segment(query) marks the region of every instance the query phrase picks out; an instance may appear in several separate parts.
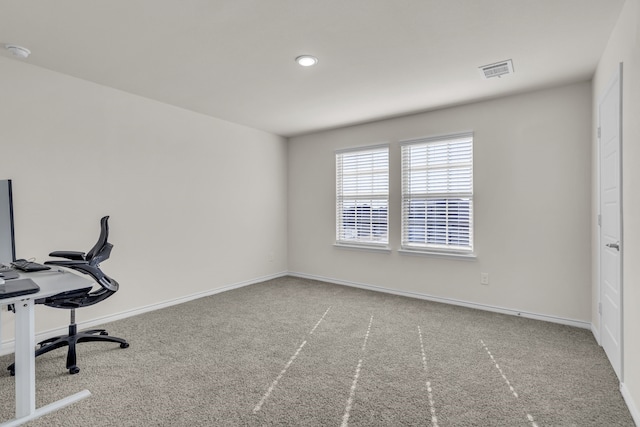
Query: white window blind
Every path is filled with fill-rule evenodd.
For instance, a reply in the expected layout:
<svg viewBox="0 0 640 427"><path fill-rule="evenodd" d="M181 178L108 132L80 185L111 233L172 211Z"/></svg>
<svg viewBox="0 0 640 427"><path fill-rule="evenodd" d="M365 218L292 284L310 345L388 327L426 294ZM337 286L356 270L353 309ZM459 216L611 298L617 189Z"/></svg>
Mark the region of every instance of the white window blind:
<svg viewBox="0 0 640 427"><path fill-rule="evenodd" d="M407 249L435 251L468 252L473 251L473 135L468 133L444 137L407 141L402 146L402 247Z"/></svg>
<svg viewBox="0 0 640 427"><path fill-rule="evenodd" d="M363 244L384 245L388 244L388 209L389 187L389 150L388 146L336 152L336 242L346 244Z"/></svg>

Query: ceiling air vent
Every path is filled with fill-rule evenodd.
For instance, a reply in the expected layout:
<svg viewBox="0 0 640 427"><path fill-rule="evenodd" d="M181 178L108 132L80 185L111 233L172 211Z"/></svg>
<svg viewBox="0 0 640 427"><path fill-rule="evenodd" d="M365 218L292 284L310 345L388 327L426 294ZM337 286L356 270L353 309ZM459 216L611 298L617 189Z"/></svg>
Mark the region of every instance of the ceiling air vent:
<svg viewBox="0 0 640 427"><path fill-rule="evenodd" d="M512 61L510 58L509 60L503 61L496 63L487 65L480 67L480 71L485 79L496 77L500 77L504 75L513 74L514 72Z"/></svg>

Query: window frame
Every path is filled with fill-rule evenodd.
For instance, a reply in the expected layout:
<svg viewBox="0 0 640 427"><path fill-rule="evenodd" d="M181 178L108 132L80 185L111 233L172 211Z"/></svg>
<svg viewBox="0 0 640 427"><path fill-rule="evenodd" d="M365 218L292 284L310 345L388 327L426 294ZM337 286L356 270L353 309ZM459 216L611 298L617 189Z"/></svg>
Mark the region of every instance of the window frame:
<svg viewBox="0 0 640 427"><path fill-rule="evenodd" d="M474 225L473 152L474 132L460 133L401 141L401 148L401 252L475 258L474 249ZM424 164L412 169L408 158L410 149L425 147L438 144L448 144L445 150L448 159L435 166L428 164L429 153L425 153ZM409 218L412 201L423 202L424 228L418 227L417 233L424 241L411 241L410 223L416 221ZM451 142L464 143L468 138L468 161L451 161ZM424 176L422 184L423 192L411 191L409 180L420 168ZM462 171L462 185L459 189L451 179L452 171ZM446 176L446 184L442 184L442 174L436 179L429 179L429 171L441 170ZM445 226L439 225L429 227L429 214L447 222ZM445 207L435 207L429 210L429 200L438 204L445 203ZM444 243L428 243L429 238L445 240ZM430 186L445 188L440 191L429 191ZM459 232L468 228L467 235ZM451 216L456 216L450 226ZM450 187L454 187L458 191L450 191ZM413 211L420 214L420 208ZM459 244L467 240L468 244ZM457 240L458 244L449 243Z"/></svg>
<svg viewBox="0 0 640 427"><path fill-rule="evenodd" d="M335 216L335 245L338 246L379 250L389 250L389 202L390 188L389 184L390 176L390 144L380 144L368 146L335 150L335 175L336 181ZM372 155L383 152L386 157L384 167L376 170L372 169L371 174L354 171L346 171L364 178L372 188L371 192L362 191L362 188L357 188L356 194L345 194L345 175L345 163L345 157ZM367 236L359 237L358 220L358 206L359 202L371 202L370 212L368 216L370 232ZM374 201L382 204L382 208L386 209L383 226L384 230L384 239L374 239L374 219L380 219L375 217L374 210ZM353 204L354 214L354 230L349 230L356 233L354 238L346 238L347 233L344 226L345 222L345 202ZM380 183L375 181L374 174L385 174L383 189L379 188ZM371 167L374 168L376 162L371 158ZM373 191L375 186L377 191Z"/></svg>

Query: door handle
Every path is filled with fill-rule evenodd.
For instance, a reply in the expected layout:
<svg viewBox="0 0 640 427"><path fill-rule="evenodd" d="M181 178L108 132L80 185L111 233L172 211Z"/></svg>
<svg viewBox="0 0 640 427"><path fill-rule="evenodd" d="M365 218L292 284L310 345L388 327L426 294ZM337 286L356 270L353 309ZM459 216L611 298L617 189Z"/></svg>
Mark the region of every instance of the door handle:
<svg viewBox="0 0 640 427"><path fill-rule="evenodd" d="M620 242L615 242L617 243L611 243L604 245L610 248L615 249L619 251L620 250L619 243Z"/></svg>

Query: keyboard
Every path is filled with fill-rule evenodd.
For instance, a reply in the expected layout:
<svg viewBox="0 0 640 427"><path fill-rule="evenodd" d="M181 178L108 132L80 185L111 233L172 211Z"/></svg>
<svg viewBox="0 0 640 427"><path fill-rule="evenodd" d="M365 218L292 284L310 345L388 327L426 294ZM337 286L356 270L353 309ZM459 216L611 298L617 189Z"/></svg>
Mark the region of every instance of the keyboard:
<svg viewBox="0 0 640 427"><path fill-rule="evenodd" d="M27 272L40 271L45 270L49 270L51 267L34 262L23 259L19 259L12 262L11 265L16 269Z"/></svg>

